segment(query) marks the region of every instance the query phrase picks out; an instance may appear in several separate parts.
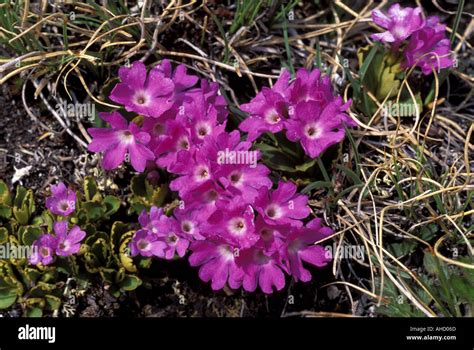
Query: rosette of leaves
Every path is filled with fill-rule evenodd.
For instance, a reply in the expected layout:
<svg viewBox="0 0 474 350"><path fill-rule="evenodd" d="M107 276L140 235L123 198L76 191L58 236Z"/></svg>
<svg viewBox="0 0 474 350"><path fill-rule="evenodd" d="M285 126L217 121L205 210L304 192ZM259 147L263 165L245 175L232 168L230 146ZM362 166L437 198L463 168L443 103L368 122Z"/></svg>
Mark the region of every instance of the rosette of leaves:
<svg viewBox="0 0 474 350"><path fill-rule="evenodd" d="M98 276L110 287L109 292L115 296L119 296L121 292L132 291L141 284L141 280L135 275L137 268L130 257L126 249L130 240L134 233L133 226L119 221L115 222L114 218L121 207L121 200L115 196L102 194L99 190L96 180L92 177L85 177L83 185L84 196L77 192L76 210L69 218L70 222L79 226L88 233L82 243L80 252L75 256L70 264L64 264L60 267L69 275L73 275L80 281L90 283ZM49 226L55 220L47 218L52 214L47 211L43 216L43 222ZM148 267L146 263L141 262L139 266Z"/></svg>
<svg viewBox="0 0 474 350"><path fill-rule="evenodd" d="M144 258L138 258L136 262L130 257L128 245L134 233L132 226L116 220L113 224L110 230L110 234L103 231L88 232L88 235L83 244L81 250L84 266L88 274L98 274L101 278L109 287L109 292L115 296L119 296L121 292L132 291L141 285L142 281L136 274L139 268L146 268L150 266L152 260Z"/></svg>
<svg viewBox="0 0 474 350"><path fill-rule="evenodd" d="M147 178L145 172L134 176L131 181L130 188L131 192L128 197L128 201L130 205L128 209L128 214L140 214L144 209L149 210L153 206L161 207L163 204L169 192L168 186L165 184L158 186L154 186Z"/></svg>
<svg viewBox="0 0 474 350"><path fill-rule="evenodd" d="M89 176L85 177L83 185L84 196L83 198L78 191L77 196L76 211L72 217L71 222L82 227L83 225L92 224L102 221L102 222L110 220L111 216L117 212L120 209L121 203L120 199L111 195L104 195L100 193L96 180L92 177Z"/></svg>
<svg viewBox="0 0 474 350"><path fill-rule="evenodd" d="M43 309L52 311L59 309L61 302L61 293L59 288L58 271L55 266L41 267L30 266L25 257L21 257L9 254L8 259L0 259L0 309L7 308L18 302L27 316L42 316ZM3 252L20 251L19 247L30 247L44 230L39 224L38 218L34 218L35 206L33 192L21 186L17 187L14 197L4 182L0 180L0 246Z"/></svg>
<svg viewBox="0 0 474 350"><path fill-rule="evenodd" d="M369 94L370 93L381 104L386 100L385 105L390 102L400 105L408 106L416 103L421 113L422 103L419 91L414 93L414 100L403 81L406 77L406 73L400 66L402 58L401 53L384 50L378 42L374 44L359 49L357 53L358 61L360 68L358 78L353 78L349 72L346 72L351 82L353 90L353 99L355 104L360 111L363 111L366 116L370 117L380 108Z"/></svg>
<svg viewBox="0 0 474 350"><path fill-rule="evenodd" d="M135 262L129 255L128 244L134 232L133 226L122 222L114 222L113 218L122 206L119 197L101 194L94 178L88 176L83 183L84 197L78 190L75 212L67 218L71 224L80 226L87 234L77 255L66 257L56 257L53 263L47 266L31 266L26 258L18 259L10 257L5 260L0 260L0 309L8 308L16 303L20 304L26 316L41 316L44 310L51 311L58 310L61 306L65 284L69 277L73 277L82 285L92 284L97 277L110 286L109 291L116 296L123 292L134 290L142 283L136 274L139 267L146 268L152 263L149 259L137 258ZM66 218L60 218L46 209L41 214L34 216L36 208L32 191L20 186L16 187L16 194L12 195L6 184L0 180L0 246L6 244L25 247L30 247L42 233L53 232L53 222Z"/></svg>

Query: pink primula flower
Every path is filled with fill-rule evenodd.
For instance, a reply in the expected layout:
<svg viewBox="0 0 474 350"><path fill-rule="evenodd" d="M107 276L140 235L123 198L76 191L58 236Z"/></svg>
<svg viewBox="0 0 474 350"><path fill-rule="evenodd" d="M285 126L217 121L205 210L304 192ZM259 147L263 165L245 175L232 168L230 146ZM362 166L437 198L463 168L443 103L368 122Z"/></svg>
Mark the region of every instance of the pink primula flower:
<svg viewBox="0 0 474 350"><path fill-rule="evenodd" d="M111 128L89 128L88 131L93 138L92 142L88 146L89 151L96 152L104 152L103 165L104 169L109 170L119 167L123 162L128 153L132 167L137 171L143 172L146 166L147 161L155 159L155 157L152 151L146 147L150 140L150 135L146 132L142 131L139 126L132 122L128 123L126 119L117 112L110 113L101 113L100 117L111 125Z"/></svg>

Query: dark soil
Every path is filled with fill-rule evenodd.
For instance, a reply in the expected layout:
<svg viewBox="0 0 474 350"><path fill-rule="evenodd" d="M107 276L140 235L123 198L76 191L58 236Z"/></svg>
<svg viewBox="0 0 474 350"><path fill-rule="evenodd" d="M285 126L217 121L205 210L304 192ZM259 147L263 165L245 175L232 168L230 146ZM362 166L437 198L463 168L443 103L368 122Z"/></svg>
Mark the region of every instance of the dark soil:
<svg viewBox="0 0 474 350"><path fill-rule="evenodd" d="M331 279L330 271L326 270L317 271L313 269L313 282L308 283L288 284L283 291L270 295L266 295L260 292L248 293L241 290L235 291L227 289L218 292L212 291L209 285L202 282L198 279L197 269L190 267L185 258L171 262L160 260L155 262L151 269L144 272L144 285L140 287L134 292L123 296L118 299L111 296L103 286L96 286L87 291L84 297L78 300L77 314L82 317L109 316L136 317L268 317L297 316L312 312L328 311L346 313L350 305L345 294L338 289L329 288L320 288L322 282ZM359 312L364 311L362 306Z"/></svg>
<svg viewBox="0 0 474 350"><path fill-rule="evenodd" d="M85 151L79 148L75 142L61 127L48 110L43 110L38 107L38 101L27 101L28 105L34 114L48 129L43 128L29 117L24 108L21 99L21 91L17 92L14 88L4 84L1 88L0 105L0 178L7 182L10 187L16 170L31 167L15 184L20 184L33 190L36 196L44 196L46 187L50 184L56 182L60 179L68 183L74 183L74 171L81 155L85 155ZM31 92L25 96L33 96Z"/></svg>

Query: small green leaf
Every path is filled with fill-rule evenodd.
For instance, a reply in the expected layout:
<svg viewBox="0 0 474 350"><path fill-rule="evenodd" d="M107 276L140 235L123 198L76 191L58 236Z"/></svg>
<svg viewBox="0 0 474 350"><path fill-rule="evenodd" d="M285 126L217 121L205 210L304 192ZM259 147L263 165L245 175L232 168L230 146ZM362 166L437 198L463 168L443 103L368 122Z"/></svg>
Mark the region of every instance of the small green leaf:
<svg viewBox="0 0 474 350"><path fill-rule="evenodd" d="M375 44L370 50L366 57L363 59L363 63L359 71L359 77L360 81L364 81L365 76L369 67L370 67L371 63L377 52L378 48Z"/></svg>
<svg viewBox="0 0 474 350"><path fill-rule="evenodd" d="M134 264L129 252L129 243L131 240L134 232L132 231L131 231L127 233L127 238L123 239L119 249L119 253L120 261L124 268L129 272L136 272L137 270L136 266Z"/></svg>
<svg viewBox="0 0 474 350"><path fill-rule="evenodd" d="M105 205L100 202L91 201L85 202L84 202L81 209L85 210L87 215L88 221L96 221L100 219L105 215L106 209Z"/></svg>
<svg viewBox="0 0 474 350"><path fill-rule="evenodd" d="M34 268L28 268L28 267L24 269L23 274L23 275L26 279L30 285L31 285L35 284L41 275L41 272Z"/></svg>
<svg viewBox="0 0 474 350"><path fill-rule="evenodd" d="M45 299L43 298L33 297L35 298L30 298L26 299L25 303L26 305L26 316L29 317L41 317L42 315L42 310L44 309L45 305Z"/></svg>
<svg viewBox="0 0 474 350"><path fill-rule="evenodd" d="M61 299L58 297L53 295L47 294L49 295L45 295L46 307L49 310L57 310L60 308L61 304Z"/></svg>
<svg viewBox="0 0 474 350"><path fill-rule="evenodd" d="M11 207L1 204L0 205L0 218L10 219L11 215L12 215L12 211Z"/></svg>
<svg viewBox="0 0 474 350"><path fill-rule="evenodd" d="M144 174L140 174L133 177L131 181L131 192L136 196L143 197L147 197L147 194L146 179Z"/></svg>
<svg viewBox="0 0 474 350"><path fill-rule="evenodd" d="M103 201L104 202L106 206L106 210L105 215L109 216L115 213L119 210L121 202L119 201L121 200L114 196L106 196Z"/></svg>
<svg viewBox="0 0 474 350"><path fill-rule="evenodd" d="M109 283L113 283L116 277L116 272L114 269L108 268L101 268L99 271L99 272L101 276L104 281Z"/></svg>
<svg viewBox="0 0 474 350"><path fill-rule="evenodd" d="M84 255L84 259L86 270L90 273L95 273L99 272L100 264L100 263L95 255L89 252L85 252Z"/></svg>
<svg viewBox="0 0 474 350"><path fill-rule="evenodd" d="M301 192L304 194L306 194L310 192L312 190L320 188L331 188L332 184L331 182L323 181L315 181L306 186Z"/></svg>
<svg viewBox="0 0 474 350"><path fill-rule="evenodd" d="M96 180L92 177L91 176L87 176L84 180L84 192L86 200L87 201L100 200L101 196L99 192Z"/></svg>
<svg viewBox="0 0 474 350"><path fill-rule="evenodd" d="M76 261L76 257L73 255L74 256L66 257L57 257L55 262L55 266L58 272L60 272L69 275L73 275L78 269L79 268Z"/></svg>
<svg viewBox="0 0 474 350"><path fill-rule="evenodd" d="M345 173L346 176L352 180L353 184L357 185L362 184L362 182L358 175L355 172L348 168L340 164L339 164L335 167Z"/></svg>
<svg viewBox="0 0 474 350"><path fill-rule="evenodd" d="M106 240L101 238L96 241L92 246L90 250L90 252L94 254L99 261L101 265L105 265L107 264L108 256L108 249L107 242Z"/></svg>
<svg viewBox="0 0 474 350"><path fill-rule="evenodd" d="M435 224L431 224L429 225L423 226L420 231L420 238L426 241L428 241L435 237L438 230L438 226Z"/></svg>
<svg viewBox="0 0 474 350"><path fill-rule="evenodd" d="M18 292L16 288L12 287L4 287L0 286L0 309L5 309L9 307L14 304L18 296Z"/></svg>
<svg viewBox="0 0 474 350"><path fill-rule="evenodd" d="M389 250L394 256L398 258L402 257L411 253L415 250L417 246L417 242L414 240L405 240L405 241L398 243L393 243L389 245Z"/></svg>
<svg viewBox="0 0 474 350"><path fill-rule="evenodd" d="M4 181L2 180L0 180L0 204L10 207L12 203L11 194L8 187Z"/></svg>
<svg viewBox="0 0 474 350"><path fill-rule="evenodd" d="M317 159L315 158L303 164L297 166L294 168L298 171L306 172L307 170L311 168L317 163Z"/></svg>
<svg viewBox="0 0 474 350"><path fill-rule="evenodd" d="M150 267L152 263L152 259L150 258L140 257L138 260L137 265L139 268L143 268L145 269Z"/></svg>
<svg viewBox="0 0 474 350"><path fill-rule="evenodd" d="M84 242L87 245L92 246L96 240L101 239L105 239L103 240L109 241L110 239L109 235L106 233L101 231L97 231L97 232L87 236Z"/></svg>
<svg viewBox="0 0 474 350"><path fill-rule="evenodd" d="M110 239L111 248L114 253L118 253L119 252L119 248L122 241L122 238L126 233L130 231L130 226L120 221L117 221L112 225Z"/></svg>
<svg viewBox="0 0 474 350"><path fill-rule="evenodd" d="M7 242L8 240L8 235L9 237L8 230L4 227L0 227L0 244L3 244Z"/></svg>
<svg viewBox="0 0 474 350"><path fill-rule="evenodd" d="M126 275L125 277L120 284L120 288L124 290L125 291L132 291L142 284L142 282L137 276L133 275Z"/></svg>
<svg viewBox="0 0 474 350"><path fill-rule="evenodd" d="M25 245L31 246L35 240L37 240L39 237L43 232L43 231L40 227L32 226L25 226L21 228L24 230L21 230L20 228L19 232L20 242Z"/></svg>
<svg viewBox="0 0 474 350"><path fill-rule="evenodd" d="M392 67L387 67L383 69L383 70L379 78L378 90L376 95L379 101L384 100L387 96L391 97L395 97L401 84L401 81L396 78L396 73L392 69Z"/></svg>
<svg viewBox="0 0 474 350"><path fill-rule="evenodd" d="M30 295L37 298L41 298L48 294L56 289L56 285L54 284L46 283L41 281L37 283L37 285L30 289L29 295Z"/></svg>
<svg viewBox="0 0 474 350"><path fill-rule="evenodd" d="M438 272L438 265L436 259L437 259L434 255L427 251L425 251L423 262L425 268L429 274L436 275Z"/></svg>
<svg viewBox="0 0 474 350"><path fill-rule="evenodd" d="M116 285L111 285L110 290L109 288L109 293L116 298L119 298L121 294L120 288Z"/></svg>
<svg viewBox="0 0 474 350"><path fill-rule="evenodd" d="M18 223L22 225L27 225L31 215L35 210L34 199L32 190L26 190L23 186L18 186L16 195L14 201L13 214Z"/></svg>

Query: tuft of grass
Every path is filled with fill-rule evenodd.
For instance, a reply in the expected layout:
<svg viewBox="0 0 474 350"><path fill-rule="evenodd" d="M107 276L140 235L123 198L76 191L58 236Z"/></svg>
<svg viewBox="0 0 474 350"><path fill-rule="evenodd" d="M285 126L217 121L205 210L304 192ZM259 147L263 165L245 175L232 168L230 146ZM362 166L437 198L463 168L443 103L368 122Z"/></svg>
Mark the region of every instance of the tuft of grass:
<svg viewBox="0 0 474 350"><path fill-rule="evenodd" d="M236 3L236 9L234 14L234 18L231 25L229 30L230 34L234 34L237 30L243 26L250 27L253 23L262 8L266 7L270 5L272 1L268 0L237 0Z"/></svg>

